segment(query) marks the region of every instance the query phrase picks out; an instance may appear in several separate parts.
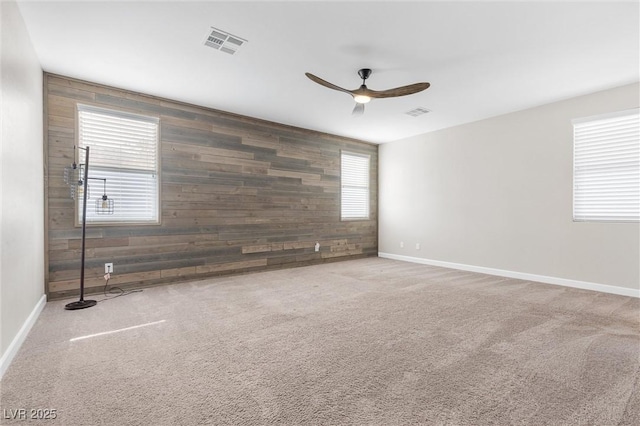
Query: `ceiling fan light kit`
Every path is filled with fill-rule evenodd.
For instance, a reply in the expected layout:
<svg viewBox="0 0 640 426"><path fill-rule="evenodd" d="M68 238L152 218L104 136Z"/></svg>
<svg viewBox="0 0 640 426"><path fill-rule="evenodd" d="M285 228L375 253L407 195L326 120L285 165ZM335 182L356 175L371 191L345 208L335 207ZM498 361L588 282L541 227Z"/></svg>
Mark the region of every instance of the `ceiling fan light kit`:
<svg viewBox="0 0 640 426"><path fill-rule="evenodd" d="M358 115L364 113L364 104L375 98L387 98L404 96L420 92L427 89L431 84L426 82L417 83L405 86L379 91L368 89L365 83L372 73L372 69L364 68L358 71L358 74L362 80L362 84L359 88L352 90L345 89L322 79L308 72L305 74L308 78L316 83L328 88L350 94L356 103L353 114Z"/></svg>
<svg viewBox="0 0 640 426"><path fill-rule="evenodd" d="M370 102L371 98L367 96L363 95L355 95L354 98L355 102L362 104Z"/></svg>

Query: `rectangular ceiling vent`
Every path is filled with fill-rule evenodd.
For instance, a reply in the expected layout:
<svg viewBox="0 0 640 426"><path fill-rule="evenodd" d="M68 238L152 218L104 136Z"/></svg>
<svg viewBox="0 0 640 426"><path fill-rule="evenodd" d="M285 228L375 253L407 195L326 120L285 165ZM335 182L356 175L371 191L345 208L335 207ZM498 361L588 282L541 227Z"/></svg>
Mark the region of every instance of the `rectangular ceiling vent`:
<svg viewBox="0 0 640 426"><path fill-rule="evenodd" d="M234 54L248 41L241 38L225 32L221 30L211 27L204 42L205 45L229 54Z"/></svg>
<svg viewBox="0 0 640 426"><path fill-rule="evenodd" d="M417 117L425 114L431 112L431 111L423 107L418 107L416 108L406 112L405 114L406 114L413 117Z"/></svg>

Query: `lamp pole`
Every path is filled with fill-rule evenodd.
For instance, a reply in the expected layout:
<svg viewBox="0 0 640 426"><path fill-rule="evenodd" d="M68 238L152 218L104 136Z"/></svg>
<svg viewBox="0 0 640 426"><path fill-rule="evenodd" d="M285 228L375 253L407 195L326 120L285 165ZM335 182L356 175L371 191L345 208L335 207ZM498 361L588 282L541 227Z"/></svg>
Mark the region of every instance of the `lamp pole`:
<svg viewBox="0 0 640 426"><path fill-rule="evenodd" d="M83 203L82 226L81 267L80 284L80 300L65 305L65 309L70 310L74 310L88 308L97 304L96 300L84 300L84 287L85 265L85 252L86 230L86 212L87 208L88 186L89 154L89 145L85 148L79 148L85 150L85 165L83 187Z"/></svg>

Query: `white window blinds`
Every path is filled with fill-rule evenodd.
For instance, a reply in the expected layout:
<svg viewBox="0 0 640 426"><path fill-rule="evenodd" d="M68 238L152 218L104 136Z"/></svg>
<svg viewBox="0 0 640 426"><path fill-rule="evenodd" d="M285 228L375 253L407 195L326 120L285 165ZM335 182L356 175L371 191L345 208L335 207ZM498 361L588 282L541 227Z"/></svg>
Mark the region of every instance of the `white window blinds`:
<svg viewBox="0 0 640 426"><path fill-rule="evenodd" d="M369 170L370 156L361 154L350 153L342 151L341 156L341 219L369 219Z"/></svg>
<svg viewBox="0 0 640 426"><path fill-rule="evenodd" d="M573 216L575 221L640 221L640 117L638 109L634 109L605 115L573 120L574 132L574 183Z"/></svg>
<svg viewBox="0 0 640 426"><path fill-rule="evenodd" d="M95 222L120 223L159 223L158 132L159 122L157 118L115 111L84 105L78 105L79 143L81 147L90 146L89 171L89 178L106 178L106 193L110 199L114 199L114 213L110 215L98 215L93 207L95 200L103 196L103 182L90 179L88 183L90 188L87 212L87 223ZM82 198L78 196L78 222L82 221Z"/></svg>

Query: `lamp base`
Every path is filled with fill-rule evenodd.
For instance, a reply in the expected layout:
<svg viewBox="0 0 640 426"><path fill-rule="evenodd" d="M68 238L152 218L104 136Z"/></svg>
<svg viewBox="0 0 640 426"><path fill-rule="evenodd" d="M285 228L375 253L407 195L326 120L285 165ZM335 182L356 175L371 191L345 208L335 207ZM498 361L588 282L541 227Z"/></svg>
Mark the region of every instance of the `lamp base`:
<svg viewBox="0 0 640 426"><path fill-rule="evenodd" d="M68 310L72 310L83 309L91 307L96 305L98 301L92 300L82 300L74 302L65 305L65 309Z"/></svg>

